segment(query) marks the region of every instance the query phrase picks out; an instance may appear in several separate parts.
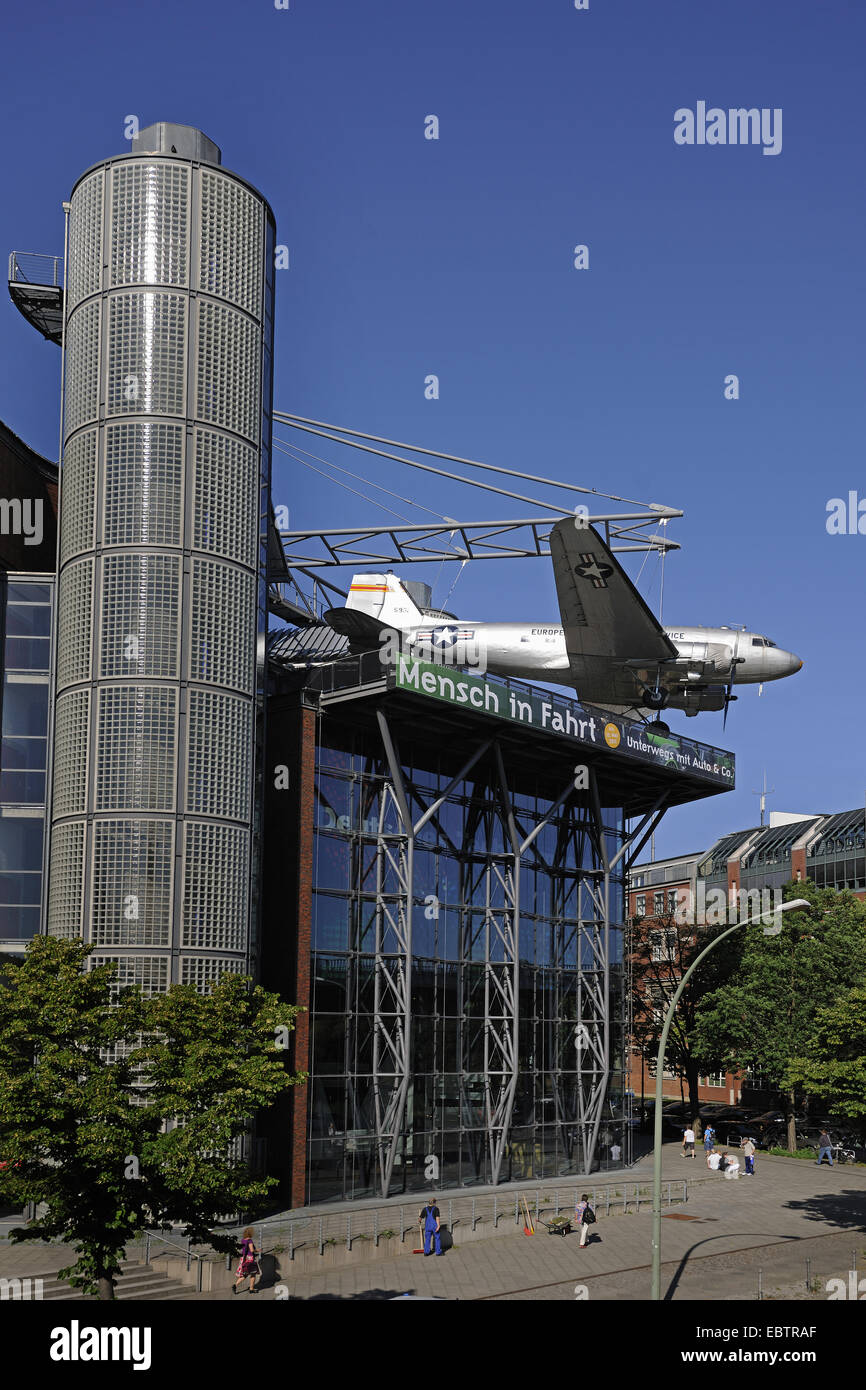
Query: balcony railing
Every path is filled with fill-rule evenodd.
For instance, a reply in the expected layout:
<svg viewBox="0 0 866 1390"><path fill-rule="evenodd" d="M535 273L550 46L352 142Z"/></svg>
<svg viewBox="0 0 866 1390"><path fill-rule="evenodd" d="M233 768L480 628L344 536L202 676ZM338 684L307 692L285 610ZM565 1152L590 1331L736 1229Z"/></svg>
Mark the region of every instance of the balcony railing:
<svg viewBox="0 0 866 1390"><path fill-rule="evenodd" d="M63 279L63 258L40 253L20 252L13 251L9 258L9 282L42 286L62 287Z"/></svg>

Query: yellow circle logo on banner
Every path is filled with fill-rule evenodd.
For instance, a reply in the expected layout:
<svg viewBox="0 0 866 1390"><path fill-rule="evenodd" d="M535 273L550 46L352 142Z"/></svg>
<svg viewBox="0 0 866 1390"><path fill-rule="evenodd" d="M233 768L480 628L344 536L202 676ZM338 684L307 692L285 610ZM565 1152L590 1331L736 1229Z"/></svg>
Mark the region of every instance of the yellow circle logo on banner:
<svg viewBox="0 0 866 1390"><path fill-rule="evenodd" d="M612 723L607 723L604 728L604 738L609 747L614 748L619 746L621 739L620 731L616 725Z"/></svg>

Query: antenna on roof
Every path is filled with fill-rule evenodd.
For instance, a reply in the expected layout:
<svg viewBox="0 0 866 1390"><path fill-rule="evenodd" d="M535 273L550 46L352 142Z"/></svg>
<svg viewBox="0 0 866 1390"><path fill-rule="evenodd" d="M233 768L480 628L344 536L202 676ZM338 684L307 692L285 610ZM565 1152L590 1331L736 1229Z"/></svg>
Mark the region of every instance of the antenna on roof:
<svg viewBox="0 0 866 1390"><path fill-rule="evenodd" d="M762 781L762 789L759 790L753 789L753 794L760 796L760 824L762 828L765 824L766 797L775 792L775 788L767 788L766 781L766 770L764 770Z"/></svg>

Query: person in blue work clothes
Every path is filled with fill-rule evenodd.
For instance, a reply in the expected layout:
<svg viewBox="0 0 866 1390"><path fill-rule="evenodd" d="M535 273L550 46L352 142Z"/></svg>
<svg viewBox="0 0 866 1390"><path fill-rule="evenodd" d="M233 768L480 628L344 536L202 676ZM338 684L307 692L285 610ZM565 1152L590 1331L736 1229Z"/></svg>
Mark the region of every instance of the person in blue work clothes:
<svg viewBox="0 0 866 1390"><path fill-rule="evenodd" d="M425 1256L432 1254L432 1246L435 1240L435 1254L438 1256L444 1254L441 1247L440 1226L440 1212L431 1196L419 1215L419 1224L422 1228L424 1252Z"/></svg>

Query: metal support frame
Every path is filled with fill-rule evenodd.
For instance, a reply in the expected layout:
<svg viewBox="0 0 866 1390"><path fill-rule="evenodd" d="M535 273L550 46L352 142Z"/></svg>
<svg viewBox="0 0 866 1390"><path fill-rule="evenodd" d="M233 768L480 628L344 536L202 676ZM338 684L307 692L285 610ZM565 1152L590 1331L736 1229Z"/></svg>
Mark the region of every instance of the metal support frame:
<svg viewBox="0 0 866 1390"><path fill-rule="evenodd" d="M392 782L383 784L379 805L376 866L375 957L373 1057L373 1085L377 1152L382 1195L387 1198L402 1132L411 1067L411 1001L414 834L401 768L384 713L379 709L377 716ZM385 833L388 811L394 808L402 829L398 835Z"/></svg>
<svg viewBox="0 0 866 1390"><path fill-rule="evenodd" d="M549 534L558 517L549 515L518 519L467 521L444 521L440 523L288 531L280 531L287 566L304 572L328 567L406 564L448 560L508 559L550 557ZM594 514L587 518L587 525L605 524L609 531L608 542L613 553L677 550L680 545L663 536L633 534L650 525L658 526L659 513Z"/></svg>
<svg viewBox="0 0 866 1390"><path fill-rule="evenodd" d="M398 1150L403 1134L411 1075L412 985L412 916L414 901L414 850L416 836L437 813L455 787L490 747L490 740L483 741L449 782L444 792L413 822L407 784L385 713L380 709L376 714L392 784L384 783L380 799L377 844L373 1058L374 1109L380 1184L383 1197L388 1197ZM402 830L397 835L385 833L388 809L395 809ZM410 794L420 803L418 791L413 787Z"/></svg>
<svg viewBox="0 0 866 1390"><path fill-rule="evenodd" d="M577 1142L579 1167L588 1174L594 1161L609 1082L611 1038L610 1001L610 941L612 880L620 863L625 874L666 811L668 794L664 792L613 852L602 812L595 770L589 769L589 792L577 792L571 778L543 818L526 835L513 805L502 748L490 738L479 743L446 787L429 805L403 770L385 711L378 709L377 720L389 775L380 793L376 850L375 964L373 1039L373 1080L375 1144L382 1197L389 1195L396 1160L405 1132L412 1073L412 930L415 838L431 819L444 834L438 814L454 789L492 747L494 774L472 817L466 819L462 844L455 847L462 861L462 959L482 966L462 983L461 1106L466 1119L474 1112L464 1085L483 1066L483 1136L489 1157L491 1182L501 1182L519 1080L520 880L521 862L529 855L548 873L560 864L564 873L553 899L553 966L557 982L555 1036L552 1051L555 1115L569 1158ZM562 809L552 865L537 852L536 839ZM564 995L568 951L577 952L569 1002ZM576 1069L578 1080L573 1098L565 1094L561 1077ZM412 802L422 809L414 819Z"/></svg>

